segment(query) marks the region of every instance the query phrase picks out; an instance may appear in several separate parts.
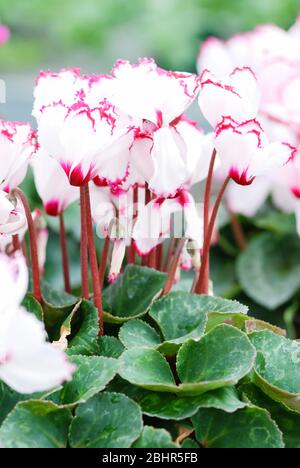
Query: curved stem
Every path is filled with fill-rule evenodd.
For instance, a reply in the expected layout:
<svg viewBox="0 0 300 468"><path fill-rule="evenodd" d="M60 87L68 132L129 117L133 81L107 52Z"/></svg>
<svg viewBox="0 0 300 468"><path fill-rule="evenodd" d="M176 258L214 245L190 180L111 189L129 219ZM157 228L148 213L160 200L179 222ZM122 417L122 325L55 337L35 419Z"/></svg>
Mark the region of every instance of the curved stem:
<svg viewBox="0 0 300 468"><path fill-rule="evenodd" d="M88 246L92 278L94 299L94 303L98 310L99 322L99 335L102 336L103 334L103 319L102 298L102 294L100 286L99 277L98 264L95 243L92 220L90 200L89 186L87 183L84 187L85 198L86 208L86 220L87 228Z"/></svg>
<svg viewBox="0 0 300 468"><path fill-rule="evenodd" d="M175 251L168 276L163 290L162 295L163 296L167 295L171 290L173 286L180 255L184 246L186 242L186 241L185 237L179 241Z"/></svg>
<svg viewBox="0 0 300 468"><path fill-rule="evenodd" d="M211 191L213 174L216 157L216 149L214 149L211 157L208 174L206 182L204 198L204 204L203 231L204 239L206 238L209 224L210 204ZM204 281L204 288L208 290L210 272L209 263L209 252L208 255L208 259L206 265L205 273L203 281Z"/></svg>
<svg viewBox="0 0 300 468"><path fill-rule="evenodd" d="M209 262L209 253L211 241L213 230L218 212L223 196L229 182L230 178L229 175L225 180L221 188L213 208L206 236L204 242L202 258L200 270L199 279L195 291L198 294L208 294L208 285L205 281L205 276L208 260Z"/></svg>
<svg viewBox="0 0 300 468"><path fill-rule="evenodd" d="M81 226L81 235L80 250L81 270L82 292L82 297L89 300L89 283L88 260L88 248L87 237L86 214L86 208L84 188L80 186L80 204Z"/></svg>
<svg viewBox="0 0 300 468"><path fill-rule="evenodd" d="M21 201L23 205L27 221L29 234L30 243L31 259L32 274L33 288L33 294L36 300L41 303L42 301L42 297L40 279L40 274L38 254L37 239L36 232L30 208L26 197L24 193L18 187L14 191Z"/></svg>
<svg viewBox="0 0 300 468"><path fill-rule="evenodd" d="M20 241L19 236L20 235L16 234L12 236L12 241L13 251L15 252L21 249L21 245Z"/></svg>
<svg viewBox="0 0 300 468"><path fill-rule="evenodd" d="M65 227L64 220L64 215L62 211L59 215L60 237L61 254L62 258L62 264L64 279L65 287L65 291L70 294L72 290L70 281L69 264L69 260L67 246Z"/></svg>
<svg viewBox="0 0 300 468"><path fill-rule="evenodd" d="M99 281L101 290L103 289L105 274L106 269L107 265L108 253L109 253L110 239L108 235L105 239L103 249L101 255L101 259L99 267Z"/></svg>

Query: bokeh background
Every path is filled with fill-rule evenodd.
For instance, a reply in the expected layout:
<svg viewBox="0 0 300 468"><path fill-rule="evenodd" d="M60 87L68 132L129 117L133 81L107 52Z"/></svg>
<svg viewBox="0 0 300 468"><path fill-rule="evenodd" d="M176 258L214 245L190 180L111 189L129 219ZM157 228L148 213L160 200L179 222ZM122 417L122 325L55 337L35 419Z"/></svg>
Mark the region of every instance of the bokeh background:
<svg viewBox="0 0 300 468"><path fill-rule="evenodd" d="M7 103L0 105L0 114L6 118L16 120L30 120L32 97L33 81L40 69L58 69L62 67L80 67L83 71L97 73L108 72L116 59L120 57L135 60L141 56L153 56L161 66L174 69L190 71L195 71L195 60L200 42L210 34L225 38L237 32L250 29L259 23L274 22L283 27L290 27L300 10L300 0L0 0L0 23L6 24L11 30L11 39L4 45L0 47L0 78L5 80L7 87Z"/></svg>

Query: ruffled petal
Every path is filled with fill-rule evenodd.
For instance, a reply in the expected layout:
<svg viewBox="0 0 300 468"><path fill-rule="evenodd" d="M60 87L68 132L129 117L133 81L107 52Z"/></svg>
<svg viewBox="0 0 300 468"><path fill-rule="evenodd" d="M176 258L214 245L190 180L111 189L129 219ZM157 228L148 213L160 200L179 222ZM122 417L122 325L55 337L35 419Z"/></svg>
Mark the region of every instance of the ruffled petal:
<svg viewBox="0 0 300 468"><path fill-rule="evenodd" d="M117 107L127 114L135 119L145 119L151 121L159 127L163 124L168 124L182 114L191 103L197 94L198 88L198 79L196 75L185 73L170 72L159 68L152 59L141 59L138 64L131 65L129 62L120 60L116 64L113 70L113 75L116 79L115 90L115 94L112 100Z"/></svg>

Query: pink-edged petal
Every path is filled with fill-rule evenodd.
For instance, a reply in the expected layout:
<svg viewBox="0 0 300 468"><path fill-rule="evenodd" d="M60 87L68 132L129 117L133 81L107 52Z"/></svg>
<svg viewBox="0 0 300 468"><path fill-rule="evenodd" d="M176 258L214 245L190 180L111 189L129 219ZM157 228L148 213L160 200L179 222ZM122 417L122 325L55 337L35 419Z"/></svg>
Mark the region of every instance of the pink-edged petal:
<svg viewBox="0 0 300 468"><path fill-rule="evenodd" d="M127 114L135 119L145 119L151 121L159 127L164 123L169 123L181 115L195 98L198 88L198 78L194 75L186 73L169 72L158 67L153 59L141 59L139 63L131 65L130 62L119 60L116 64L113 70L113 75L116 79L115 90L115 94L112 100L117 107Z"/></svg>
<svg viewBox="0 0 300 468"><path fill-rule="evenodd" d="M158 195L166 197L175 194L178 189L184 184L186 177L186 173L184 161L182 155L186 150L184 141L174 129L170 128L163 128L154 133L153 138L153 147L151 153L154 166L154 173L149 182L149 186L152 191Z"/></svg>
<svg viewBox="0 0 300 468"><path fill-rule="evenodd" d="M34 105L32 114L38 121L40 117L44 107L60 102L69 107L73 105L81 90L88 89L88 80L81 79L79 69L65 69L57 73L50 71L41 71L36 80L36 85L34 91Z"/></svg>
<svg viewBox="0 0 300 468"><path fill-rule="evenodd" d="M253 157L258 151L260 142L259 135L256 131L251 131L244 133L233 125L231 124L225 124L217 129L215 140L215 145L222 164L223 169L239 184L246 185L252 182L255 175L250 170L250 165Z"/></svg>
<svg viewBox="0 0 300 468"><path fill-rule="evenodd" d="M241 122L246 120L255 118L258 110L258 89L255 76L248 67L234 70L228 79L224 81L220 81L212 74L206 70L201 74L201 88L199 96L199 106L204 116L213 127L214 127L221 121L222 117L230 116L234 120Z"/></svg>
<svg viewBox="0 0 300 468"><path fill-rule="evenodd" d="M252 172L256 175L262 175L279 168L283 166L293 159L296 152L295 148L285 143L274 142L267 145L256 154L251 163L251 168Z"/></svg>

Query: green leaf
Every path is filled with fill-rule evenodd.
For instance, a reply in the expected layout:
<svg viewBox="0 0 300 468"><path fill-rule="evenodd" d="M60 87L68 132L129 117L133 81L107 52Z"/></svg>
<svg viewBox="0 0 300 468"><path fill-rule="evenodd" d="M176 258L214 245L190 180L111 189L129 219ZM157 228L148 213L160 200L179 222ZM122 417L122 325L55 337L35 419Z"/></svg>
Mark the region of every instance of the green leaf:
<svg viewBox="0 0 300 468"><path fill-rule="evenodd" d="M295 215L281 212L277 211L273 211L271 212L265 213L258 215L251 219L258 228L270 231L276 234L294 234L296 231L296 224Z"/></svg>
<svg viewBox="0 0 300 468"><path fill-rule="evenodd" d="M44 310L44 317L45 325L48 330L54 330L54 332L59 329L61 325L70 313L78 301L78 298L64 292L59 292L53 289L47 282L43 282L42 287L43 300Z"/></svg>
<svg viewBox="0 0 300 468"><path fill-rule="evenodd" d="M294 235L278 236L268 233L263 233L253 239L245 250L238 258L237 267L238 276L243 289L247 295L259 304L271 310L276 308L290 299L295 293L300 285L300 245L298 236Z"/></svg>
<svg viewBox="0 0 300 468"><path fill-rule="evenodd" d="M259 388L251 384L243 384L240 389L244 397L254 405L264 408L269 412L272 418L277 424L283 434L283 438L286 448L300 448L300 415L287 409L284 405L274 401L263 393Z"/></svg>
<svg viewBox="0 0 300 468"><path fill-rule="evenodd" d="M135 265L128 265L115 283L111 285L103 291L103 307L105 311L104 316L106 321L114 323L123 323L133 318L137 318L145 315L150 306L164 286L166 279L166 274L152 269Z"/></svg>
<svg viewBox="0 0 300 468"><path fill-rule="evenodd" d="M187 449L198 449L200 448L197 442L190 438L186 438L183 442L181 446L182 448Z"/></svg>
<svg viewBox="0 0 300 468"><path fill-rule="evenodd" d="M135 347L142 347L157 348L161 343L160 337L155 330L151 326L139 319L135 319L125 323L120 329L119 334L119 339L127 349Z"/></svg>
<svg viewBox="0 0 300 468"><path fill-rule="evenodd" d="M169 420L181 420L186 419L194 415L201 408L217 408L230 413L244 407L246 404L239 400L237 393L234 387L226 387L211 391L204 394L192 397L179 397L172 394L158 393L145 390L134 387L133 391L128 393L125 388L124 392L130 397L134 399L140 405L142 412L148 416Z"/></svg>
<svg viewBox="0 0 300 468"><path fill-rule="evenodd" d="M76 313L72 322L72 335L73 333L73 328L77 330L74 337L70 341L68 351L68 355L81 354L85 354L89 355L95 353L97 349L97 341L99 330L98 318L98 314L97 310L91 302L82 299L79 310Z"/></svg>
<svg viewBox="0 0 300 468"><path fill-rule="evenodd" d="M120 364L119 371L120 376L131 383L147 389L165 392L171 391L176 392L177 389L174 378L168 363L162 355L158 351L147 348L131 348L123 353L119 360Z"/></svg>
<svg viewBox="0 0 300 468"><path fill-rule="evenodd" d="M24 298L22 302L22 306L29 312L34 314L38 320L43 321L44 319L44 315L43 310L40 304L31 294L27 294Z"/></svg>
<svg viewBox="0 0 300 468"><path fill-rule="evenodd" d="M118 359L121 355L125 349L123 345L116 337L112 336L105 335L98 338L98 355Z"/></svg>
<svg viewBox="0 0 300 468"><path fill-rule="evenodd" d="M209 448L283 448L284 446L282 435L277 426L271 418L266 410L255 407L241 409L231 415L215 409L200 409L198 413L191 419L196 432L196 438L202 447Z"/></svg>
<svg viewBox="0 0 300 468"><path fill-rule="evenodd" d="M245 334L236 328L229 325L224 324L216 327L208 333L197 342L191 340L185 343L180 349L177 358L177 373L180 379L184 383L180 386L181 394L199 394L222 387L234 385L242 378L250 372L254 364L256 354L254 348Z"/></svg>
<svg viewBox="0 0 300 468"><path fill-rule="evenodd" d="M165 358L158 351L147 348L133 348L124 352L120 358L119 374L123 378L133 384L149 390L174 393L182 396L187 395L198 395L222 387L234 385L243 377L249 373L254 364L256 353L254 348L244 333L237 329L228 325L220 325L203 337L197 342L189 340L181 347L177 357L177 372L180 379L183 383L177 386L169 365Z"/></svg>
<svg viewBox="0 0 300 468"><path fill-rule="evenodd" d="M84 402L105 388L108 383L113 379L117 372L118 368L118 362L116 359L94 356L81 356L71 356L70 361L76 366L76 370L71 381L66 383L62 389L60 397L63 404L72 404Z"/></svg>
<svg viewBox="0 0 300 468"><path fill-rule="evenodd" d="M170 434L164 429L156 429L150 426L145 426L141 435L137 441L133 444L133 448L180 448L177 444L173 442Z"/></svg>
<svg viewBox="0 0 300 468"><path fill-rule="evenodd" d="M2 445L6 448L65 448L67 444L68 432L69 426L72 418L69 410L60 407L49 401L29 400L18 404L7 417L0 428L0 438Z"/></svg>
<svg viewBox="0 0 300 468"><path fill-rule="evenodd" d="M151 307L149 314L158 325L166 341L171 344L180 344L186 341L190 338L199 339L204 333L207 320L207 313L206 302L204 296L197 295L179 291L177 292L172 292L167 296L154 303Z"/></svg>
<svg viewBox="0 0 300 468"><path fill-rule="evenodd" d="M290 409L300 412L300 343L275 334L271 331L253 332L249 337L257 351L257 357L254 372L252 378L254 383L265 393L275 400L283 403Z"/></svg>
<svg viewBox="0 0 300 468"><path fill-rule="evenodd" d="M0 381L0 426L4 420L14 407L19 401L20 399L20 395L5 384L4 383Z"/></svg>
<svg viewBox="0 0 300 468"><path fill-rule="evenodd" d="M70 432L70 443L72 448L128 448L140 435L142 431L142 421L140 409L136 403L123 394L111 393L102 393L95 396L86 402L78 406L75 417L71 425Z"/></svg>

